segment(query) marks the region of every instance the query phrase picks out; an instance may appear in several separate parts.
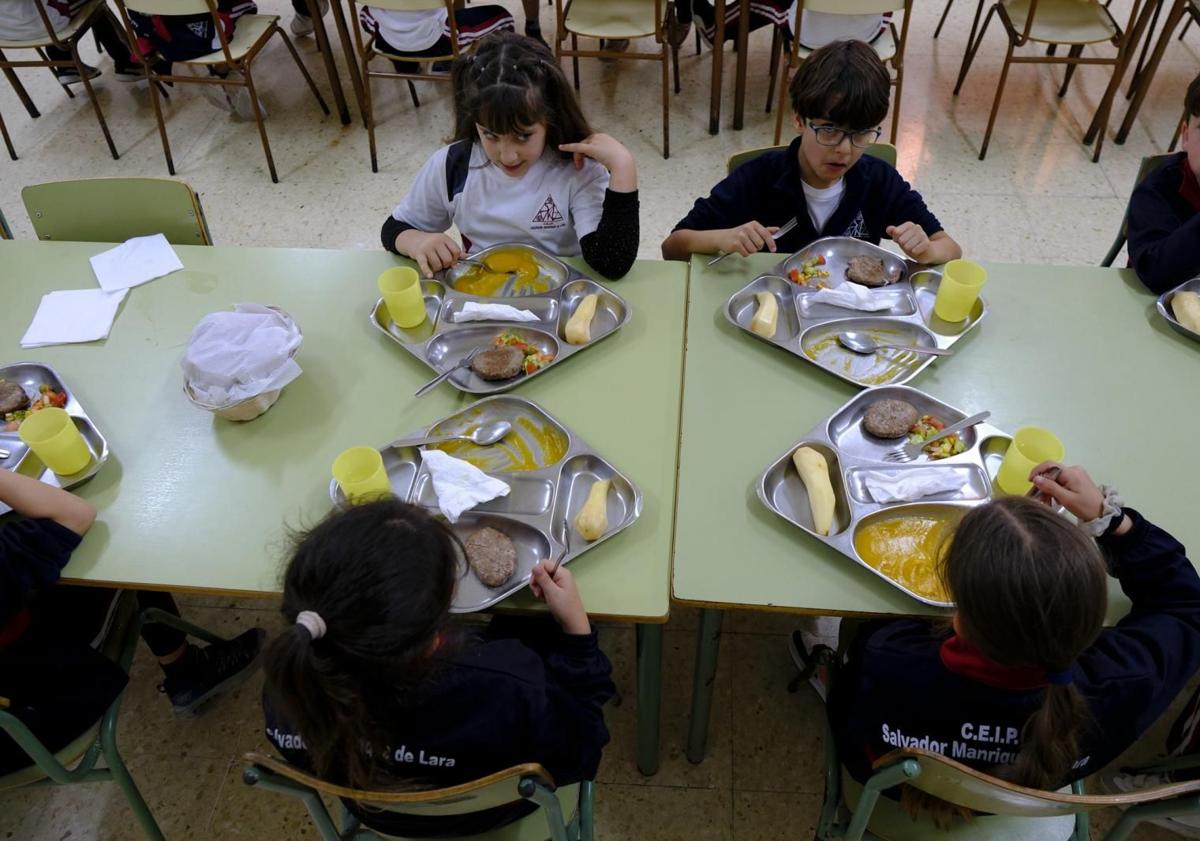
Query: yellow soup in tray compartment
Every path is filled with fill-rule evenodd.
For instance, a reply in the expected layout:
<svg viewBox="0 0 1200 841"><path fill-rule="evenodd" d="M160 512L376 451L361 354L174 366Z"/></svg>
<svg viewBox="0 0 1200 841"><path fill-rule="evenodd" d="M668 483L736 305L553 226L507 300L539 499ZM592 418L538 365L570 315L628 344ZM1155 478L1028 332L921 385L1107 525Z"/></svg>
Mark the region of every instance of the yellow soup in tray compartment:
<svg viewBox="0 0 1200 841"><path fill-rule="evenodd" d="M487 297L506 295L521 296L547 293L550 289L551 279L543 275L532 253L517 249L503 249L492 252L482 259L485 266L473 266L453 280L454 289L464 293Z"/></svg>
<svg viewBox="0 0 1200 841"><path fill-rule="evenodd" d="M560 461L566 454L569 442L563 430L553 424L528 417L518 417L512 421L513 430L498 443L488 446L482 446L466 441L456 441L435 445L441 450L453 456L464 460L489 473L522 472L538 470ZM461 432L468 433L479 427L479 422L465 424Z"/></svg>
<svg viewBox="0 0 1200 841"><path fill-rule="evenodd" d="M957 523L958 517L924 512L917 515L896 517L876 520L863 525L855 534L854 544L859 557L870 566L913 592L929 599L944 602L950 600L941 583L938 571L942 549Z"/></svg>

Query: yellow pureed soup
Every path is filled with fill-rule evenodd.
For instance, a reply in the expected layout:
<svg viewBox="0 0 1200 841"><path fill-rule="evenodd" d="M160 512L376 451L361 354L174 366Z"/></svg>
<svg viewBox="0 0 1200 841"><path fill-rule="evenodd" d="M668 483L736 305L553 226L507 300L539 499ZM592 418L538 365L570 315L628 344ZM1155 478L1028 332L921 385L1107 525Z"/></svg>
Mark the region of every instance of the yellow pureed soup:
<svg viewBox="0 0 1200 841"><path fill-rule="evenodd" d="M941 583L938 573L939 556L942 548L957 523L957 518L926 513L918 515L903 516L871 522L855 533L854 544L859 557L870 566L915 593L929 599L943 602L950 600Z"/></svg>
<svg viewBox="0 0 1200 841"><path fill-rule="evenodd" d="M454 441L436 445L437 448L453 456L464 460L488 473L523 472L537 470L560 461L566 453L569 443L565 434L557 427L548 423L540 424L530 417L518 417L513 422L513 430L498 443L488 446L480 446L468 441ZM461 432L468 433L479 427L478 422L464 426Z"/></svg>
<svg viewBox="0 0 1200 841"><path fill-rule="evenodd" d="M507 295L519 296L541 294L548 292L550 288L550 279L543 275L531 252L519 249L502 249L488 254L483 260L484 266L473 266L453 280L453 286L455 290L469 294L488 297Z"/></svg>

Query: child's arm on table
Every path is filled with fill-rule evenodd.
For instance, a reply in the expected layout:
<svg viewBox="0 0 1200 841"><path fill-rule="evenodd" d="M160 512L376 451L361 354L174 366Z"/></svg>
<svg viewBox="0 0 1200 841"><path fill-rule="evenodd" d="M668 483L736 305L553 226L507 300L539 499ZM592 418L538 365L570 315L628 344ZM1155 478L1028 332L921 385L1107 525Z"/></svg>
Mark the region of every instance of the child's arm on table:
<svg viewBox="0 0 1200 841"><path fill-rule="evenodd" d="M0 501L12 508L16 513L31 519L49 519L81 536L87 532L96 518L96 510L90 503L62 489L45 484L30 477L9 470L0 470Z"/></svg>
<svg viewBox="0 0 1200 841"><path fill-rule="evenodd" d="M689 260L692 254L734 253L747 257L766 248L770 253L778 250L773 236L778 230L778 226L765 226L755 220L732 228L711 230L676 229L662 244L663 259L676 260Z"/></svg>

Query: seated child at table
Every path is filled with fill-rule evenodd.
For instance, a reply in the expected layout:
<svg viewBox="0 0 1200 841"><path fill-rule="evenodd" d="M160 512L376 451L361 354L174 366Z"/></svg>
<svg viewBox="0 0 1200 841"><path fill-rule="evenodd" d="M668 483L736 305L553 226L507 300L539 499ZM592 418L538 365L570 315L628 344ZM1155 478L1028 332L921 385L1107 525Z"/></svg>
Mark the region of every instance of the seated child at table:
<svg viewBox="0 0 1200 841"><path fill-rule="evenodd" d="M1077 526L1045 504L1026 497L1003 497L973 509L963 518L944 556L941 579L956 607L948 628L922 620L882 620L862 623L848 646L829 698L828 710L844 767L861 784L872 775L872 763L896 748L918 743L974 768L1032 788L1055 789L1097 772L1131 745L1153 724L1200 667L1200 578L1179 542L1125 505L1112 488L1097 487L1081 467L1062 468L1056 480L1044 474L1053 466L1046 462L1033 470L1033 482L1043 499L1059 503L1080 521ZM1104 628L1110 574L1133 604L1127 615L1111 628ZM904 789L901 805L918 806L920 793Z"/></svg>
<svg viewBox="0 0 1200 841"><path fill-rule="evenodd" d="M557 256L582 256L588 265L607 278L617 279L627 273L636 257L639 241L637 174L633 156L621 143L606 134L593 133L558 62L543 42L509 33L499 33L481 41L473 52L460 56L453 69L456 110L455 142L437 151L420 169L407 195L384 222L381 235L384 248L415 259L425 277L453 265L465 252L445 232L452 224L458 227L467 254L505 241L527 242Z"/></svg>
<svg viewBox="0 0 1200 841"><path fill-rule="evenodd" d="M1186 281L1200 275L1200 75L1189 84L1185 99L1185 116L1181 129L1181 150L1148 175L1134 191L1128 208L1128 250L1130 261L1143 285L1155 293L1165 292Z"/></svg>
<svg viewBox="0 0 1200 841"><path fill-rule="evenodd" d="M8 710L22 721L51 752L60 750L98 721L129 680L120 667L96 650L105 635L117 593L111 589L55 585L61 570L95 520L96 511L90 504L65 491L11 471L0 469L0 501L13 509L20 518L0 523L0 695L11 703ZM232 640L199 648L187 642L184 633L156 622L142 627L141 636L156 657L165 675L162 687L177 715L192 715L202 703L250 675L265 634L261 629L252 629ZM31 759L6 733L0 733L0 776L33 763ZM173 599L165 593L138 592L138 609L155 607L178 616Z"/></svg>
<svg viewBox="0 0 1200 841"><path fill-rule="evenodd" d="M855 237L877 244L886 234L912 259L922 263L941 263L961 256L961 250L926 206L921 197L889 164L863 153L880 135L879 125L888 114L890 86L888 72L872 48L859 41L839 41L814 51L798 70L790 85L794 124L800 135L785 149L769 151L739 166L713 188L709 197L699 199L662 244L663 258L686 260L694 253L732 252L745 256L763 249L791 253L822 237L836 236ZM794 217L799 224L776 242L773 233Z"/></svg>
<svg viewBox="0 0 1200 841"><path fill-rule="evenodd" d="M450 623L450 611L464 549L450 529L421 509L392 498L334 512L298 540L285 574L282 612L290 627L268 645L264 697L267 736L288 761L324 779L362 789L394 788L398 781L438 788L470 781L521 763L540 762L560 786L593 778L609 738L601 707L614 694L609 661L602 653L570 572L561 566L551 576L543 563L534 567L530 590L547 604L554 621L495 617L488 626L473 632ZM409 816L345 804L369 827L392 835L473 835L528 815L534 804L521 801L467 816Z"/></svg>

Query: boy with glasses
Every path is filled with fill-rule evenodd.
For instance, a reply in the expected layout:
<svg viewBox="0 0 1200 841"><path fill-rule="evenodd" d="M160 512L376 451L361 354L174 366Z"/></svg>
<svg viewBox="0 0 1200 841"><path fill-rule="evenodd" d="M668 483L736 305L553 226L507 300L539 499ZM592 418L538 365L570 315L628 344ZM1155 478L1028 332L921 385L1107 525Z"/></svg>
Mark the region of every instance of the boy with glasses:
<svg viewBox="0 0 1200 841"><path fill-rule="evenodd" d="M889 111L890 76L873 49L861 41L838 41L814 51L798 70L789 88L798 136L786 149L767 152L737 168L695 204L662 245L663 258L686 260L694 253L735 253L745 256L763 249L791 254L823 236L848 236L877 244L886 234L912 259L921 263L941 263L962 256L961 249L927 208L921 197L889 164L863 154L880 136L879 126ZM772 235L794 218L797 226L777 240Z"/></svg>

